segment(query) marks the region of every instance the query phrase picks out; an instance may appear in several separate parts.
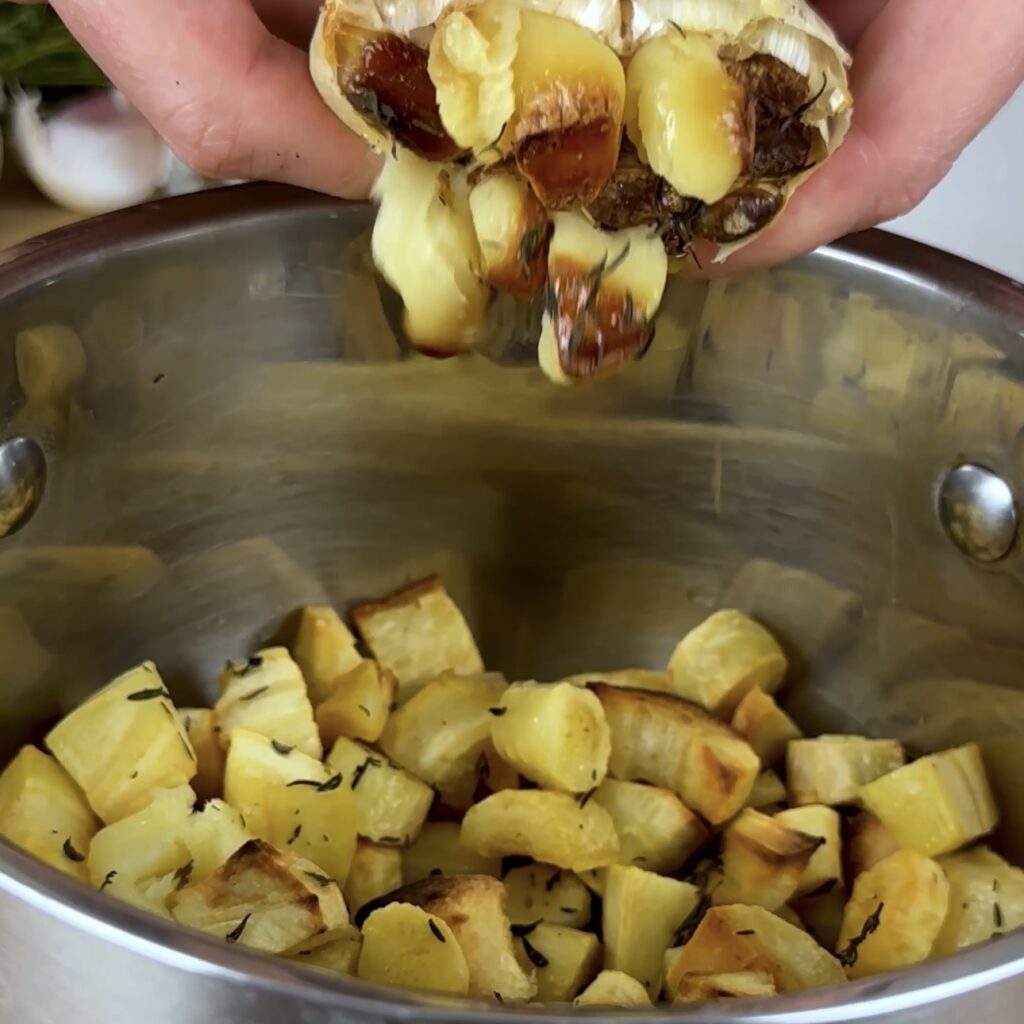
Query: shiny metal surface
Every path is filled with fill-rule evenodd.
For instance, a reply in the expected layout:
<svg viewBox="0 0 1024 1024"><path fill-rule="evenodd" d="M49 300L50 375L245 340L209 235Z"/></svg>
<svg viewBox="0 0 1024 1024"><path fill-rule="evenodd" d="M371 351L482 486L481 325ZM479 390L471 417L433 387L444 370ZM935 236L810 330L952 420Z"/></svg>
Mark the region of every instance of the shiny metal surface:
<svg viewBox="0 0 1024 1024"><path fill-rule="evenodd" d="M31 438L14 437L0 442L0 539L14 534L30 520L42 499L46 483L46 462L41 446Z"/></svg>
<svg viewBox="0 0 1024 1024"><path fill-rule="evenodd" d="M67 230L0 259L0 438L22 434L42 444L50 471L46 497L30 524L0 546L0 756L5 756L127 663L153 656L181 701L211 697L218 666L266 638L286 635L289 612L306 601L345 603L439 570L475 626L488 664L515 677L664 663L678 636L718 605L742 606L774 628L794 657L787 706L806 727L898 736L918 751L978 738L1006 812L996 845L1024 862L1023 572L1019 547L994 564L967 559L950 544L936 513L936 488L952 465L986 465L1019 494L1024 483L1024 293L1008 281L903 241L871 233L784 269L710 287L674 282L654 350L631 374L570 392L544 382L521 339L527 314L499 305L483 354L436 363L411 355L396 334L396 307L370 275L367 210L259 185L147 207ZM567 1021L566 1014L425 1001L303 971L182 931L76 886L0 843L0 1020L96 1024L143 1017L151 1023L491 1021L504 1015ZM1024 934L934 964L824 992L657 1017L790 1024L852 1020L952 1024L968 1013L996 1024L1017 1020L1024 993ZM49 327L77 370L22 388L13 353L20 332Z"/></svg>
<svg viewBox="0 0 1024 1024"><path fill-rule="evenodd" d="M940 484L938 499L940 518L951 541L967 556L982 562L994 562L1006 556L1016 541L1018 530L1017 507L1013 492L1008 483L997 474L982 466L963 464L952 469Z"/></svg>

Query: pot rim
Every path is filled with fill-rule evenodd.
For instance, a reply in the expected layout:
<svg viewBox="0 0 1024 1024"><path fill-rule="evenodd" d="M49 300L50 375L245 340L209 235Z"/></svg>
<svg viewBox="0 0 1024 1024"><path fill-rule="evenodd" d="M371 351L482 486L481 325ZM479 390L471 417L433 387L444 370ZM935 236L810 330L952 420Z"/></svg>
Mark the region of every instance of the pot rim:
<svg viewBox="0 0 1024 1024"><path fill-rule="evenodd" d="M838 986L763 1000L740 1000L730 1007L626 1011L546 1009L423 996L306 970L300 965L232 946L106 896L47 866L0 838L0 889L31 907L98 938L180 970L338 1011L426 1024L492 1024L496 1017L530 1017L551 1024L570 1024L582 1016L593 1021L631 1021L646 1024L675 1020L696 1024L742 1021L748 1024L836 1024L840 1022L879 1021L900 1010L931 1006L1024 973L1024 930L934 962ZM0 301L28 288L54 282L60 273L86 259L132 251L251 220L319 211L335 217L354 204L284 186L257 183L213 190L150 203L67 226L0 252ZM1024 327L1024 285L960 258L876 229L857 234L819 251L817 258L983 305Z"/></svg>

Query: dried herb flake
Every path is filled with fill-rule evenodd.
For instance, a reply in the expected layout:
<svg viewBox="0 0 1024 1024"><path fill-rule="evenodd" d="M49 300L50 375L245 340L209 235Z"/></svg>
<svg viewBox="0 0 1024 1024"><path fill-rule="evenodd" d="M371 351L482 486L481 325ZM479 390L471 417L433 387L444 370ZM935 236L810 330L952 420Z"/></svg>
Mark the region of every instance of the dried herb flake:
<svg viewBox="0 0 1024 1024"><path fill-rule="evenodd" d="M175 871L173 878L175 885L175 891L182 889L189 882L194 869L194 863L191 859Z"/></svg>
<svg viewBox="0 0 1024 1024"><path fill-rule="evenodd" d="M546 891L550 893L561 879L562 873L560 870L554 872L550 877L545 884Z"/></svg>
<svg viewBox="0 0 1024 1024"><path fill-rule="evenodd" d="M859 948L869 936L876 932L880 925L881 915L884 908L884 902L880 902L874 912L866 918L860 933L852 938L846 947L837 953L836 957L844 967L852 967L857 961Z"/></svg>
<svg viewBox="0 0 1024 1024"><path fill-rule="evenodd" d="M548 966L549 960L529 942L525 936L521 938L524 951L527 957L533 965L539 969L542 969Z"/></svg>
<svg viewBox="0 0 1024 1024"><path fill-rule="evenodd" d="M256 689L245 695L239 698L240 702L248 702L257 698L266 693L270 689L269 684Z"/></svg>
<svg viewBox="0 0 1024 1024"><path fill-rule="evenodd" d="M536 929L541 922L541 919L525 924L511 924L511 932L513 936L523 938Z"/></svg>
<svg viewBox="0 0 1024 1024"><path fill-rule="evenodd" d="M592 787L592 788L581 794L577 798L580 809L584 808L596 792L597 787Z"/></svg>
<svg viewBox="0 0 1024 1024"><path fill-rule="evenodd" d="M251 914L246 914L235 928L225 936L226 942L233 944L237 942L241 937L251 917Z"/></svg>
<svg viewBox="0 0 1024 1024"><path fill-rule="evenodd" d="M697 904L676 931L671 944L675 946L684 945L690 940L702 921L710 906L710 898L707 894L703 894Z"/></svg>
<svg viewBox="0 0 1024 1024"><path fill-rule="evenodd" d="M155 687L157 688L144 689L128 695L127 700L135 702L147 701L164 697L169 699L170 695L168 691L162 687Z"/></svg>
<svg viewBox="0 0 1024 1024"><path fill-rule="evenodd" d="M993 906L993 916L994 924L997 929L1003 928L1005 921L1001 906L996 902Z"/></svg>
<svg viewBox="0 0 1024 1024"><path fill-rule="evenodd" d="M435 921L432 918L428 923L431 931L436 939L442 943L446 943L446 939Z"/></svg>
<svg viewBox="0 0 1024 1024"><path fill-rule="evenodd" d="M326 887L334 883L334 879L324 875L315 872L305 871L304 874L321 887Z"/></svg>
<svg viewBox="0 0 1024 1024"><path fill-rule="evenodd" d="M491 714L496 717L500 717L506 714L508 709L504 707L492 707L488 709Z"/></svg>
<svg viewBox="0 0 1024 1024"><path fill-rule="evenodd" d="M290 746L272 738L271 744L273 749L279 754L286 757L289 754L295 749L294 746Z"/></svg>
<svg viewBox="0 0 1024 1024"><path fill-rule="evenodd" d="M106 875L102 883L99 888L100 892L104 891L111 884L118 874L117 870L111 870Z"/></svg>
<svg viewBox="0 0 1024 1024"><path fill-rule="evenodd" d="M76 850L69 836L63 843L63 853L68 859L76 863L80 863L85 861L85 855Z"/></svg>

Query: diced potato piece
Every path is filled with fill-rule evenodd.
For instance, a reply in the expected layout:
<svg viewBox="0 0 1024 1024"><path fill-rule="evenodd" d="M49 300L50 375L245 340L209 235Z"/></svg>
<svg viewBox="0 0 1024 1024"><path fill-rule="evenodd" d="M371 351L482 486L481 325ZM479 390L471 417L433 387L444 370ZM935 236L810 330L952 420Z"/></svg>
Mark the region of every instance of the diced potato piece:
<svg viewBox="0 0 1024 1024"><path fill-rule="evenodd" d="M785 805L787 793L785 785L775 771L769 769L758 774L745 805L759 810L776 805Z"/></svg>
<svg viewBox="0 0 1024 1024"><path fill-rule="evenodd" d="M777 992L788 993L843 983L845 979L843 968L837 959L819 946L810 935L762 907L734 905L710 908L690 940L677 954L668 973L667 989L670 996L678 989L680 978L697 973L733 973L747 971L765 972L772 976Z"/></svg>
<svg viewBox="0 0 1024 1024"><path fill-rule="evenodd" d="M327 760L327 768L331 773L340 772L355 796L358 834L377 843L405 846L417 837L432 803L434 794L431 788L413 775L389 763L385 756L361 744L343 737L336 742Z"/></svg>
<svg viewBox="0 0 1024 1024"><path fill-rule="evenodd" d="M92 839L100 824L82 793L62 767L53 758L33 746L25 746L0 775L0 835L52 867L85 882L89 877L85 862Z"/></svg>
<svg viewBox="0 0 1024 1024"><path fill-rule="evenodd" d="M824 735L815 738L794 740L787 746L787 783L791 801L794 805L821 804L836 806L856 803L861 786L905 764L905 755L901 744L893 740L871 739L855 736Z"/></svg>
<svg viewBox="0 0 1024 1024"><path fill-rule="evenodd" d="M750 746L730 729L694 705L673 696L619 689L601 683L591 687L601 701L611 730L612 750L609 769L612 776L625 781L640 780L670 789L677 793L685 804L713 824L720 824L735 815L744 805L760 768L759 760Z"/></svg>
<svg viewBox="0 0 1024 1024"><path fill-rule="evenodd" d="M820 838L822 842L812 855L797 884L796 895L802 896L829 891L843 881L842 863L841 818L834 809L821 805L806 805L778 813L775 817L776 821L807 835Z"/></svg>
<svg viewBox="0 0 1024 1024"><path fill-rule="evenodd" d="M803 734L789 716L779 707L774 698L758 687L753 687L739 703L732 718L732 728L749 742L765 766L778 766L784 763L788 744L792 740L803 738Z"/></svg>
<svg viewBox="0 0 1024 1024"><path fill-rule="evenodd" d="M357 914L365 905L399 889L403 883L402 852L399 848L359 841L344 888L344 897L352 913Z"/></svg>
<svg viewBox="0 0 1024 1024"><path fill-rule="evenodd" d="M261 651L246 661L229 663L220 676L221 695L215 707L222 745L227 749L230 745L232 732L237 729L258 733L317 759L322 759L323 749L305 681L299 668L285 648L269 648Z"/></svg>
<svg viewBox="0 0 1024 1024"><path fill-rule="evenodd" d="M605 963L608 968L625 972L641 982L652 1001L659 997L663 981L664 955L680 927L694 911L700 901L700 891L692 884L668 878L631 866L612 866L608 871L604 897L602 925L606 950Z"/></svg>
<svg viewBox="0 0 1024 1024"><path fill-rule="evenodd" d="M705 35L670 31L642 45L629 62L627 74L626 131L631 141L656 173L666 179L681 195L695 197L711 205L724 197L747 167L753 144L753 123L747 112L745 89L728 74L717 54L717 43Z"/></svg>
<svg viewBox="0 0 1024 1024"><path fill-rule="evenodd" d="M862 787L860 797L865 807L877 817L900 846L932 857L951 852L991 832L998 822L999 815L990 787L979 747L975 744L970 744L922 758Z"/></svg>
<svg viewBox="0 0 1024 1024"><path fill-rule="evenodd" d="M836 885L830 891L797 899L793 905L804 927L825 948L831 950L836 949L848 897L847 889L841 885Z"/></svg>
<svg viewBox="0 0 1024 1024"><path fill-rule="evenodd" d="M66 403L86 372L87 360L85 349L79 335L67 325L47 324L20 330L15 337L14 352L18 382L27 402Z"/></svg>
<svg viewBox="0 0 1024 1024"><path fill-rule="evenodd" d="M601 683L622 688L667 693L671 693L668 672L643 669L625 669L607 672L578 673L567 677L562 681L581 686L587 686L592 683Z"/></svg>
<svg viewBox="0 0 1024 1024"><path fill-rule="evenodd" d="M544 863L575 871L581 871L616 863L619 856L619 844L612 817L592 800L585 802L567 794L536 790L506 790L492 795L471 807L463 819L461 837L464 844L479 854L490 857L529 856Z"/></svg>
<svg viewBox="0 0 1024 1024"><path fill-rule="evenodd" d="M293 950L287 954L288 958L305 966L343 975L355 976L362 945L362 936L358 928L352 925L345 925L321 936L317 936L298 950Z"/></svg>
<svg viewBox="0 0 1024 1024"><path fill-rule="evenodd" d="M316 707L315 717L324 745L329 746L342 736L369 742L376 742L385 728L397 690L397 682L394 675L371 660L363 660L353 669L335 678L331 694Z"/></svg>
<svg viewBox="0 0 1024 1024"><path fill-rule="evenodd" d="M735 610L722 610L715 613L687 634L678 644L670 660L668 668L672 692L704 708L716 716L728 718L747 694L756 688L767 694L774 693L782 684L787 668L786 657L781 647L766 629L743 613Z"/></svg>
<svg viewBox="0 0 1024 1024"><path fill-rule="evenodd" d="M713 902L718 905L745 903L775 911L792 897L815 852L824 844L824 840L791 827L778 817L771 817L748 807L724 830L722 855L723 881L713 892Z"/></svg>
<svg viewBox="0 0 1024 1024"><path fill-rule="evenodd" d="M252 833L279 849L286 849L317 864L322 871L343 885L347 878L355 851L357 823L357 799L351 788L351 778L343 773L332 773L319 761L257 733L238 729L233 732L225 769L225 795L229 804L240 812Z"/></svg>
<svg viewBox="0 0 1024 1024"><path fill-rule="evenodd" d="M531 998L536 993L536 985L516 961L510 925L505 910L505 889L501 882L489 876L456 876L429 878L393 893L390 901L414 904L444 920L452 930L466 958L470 973L469 994L490 996L497 993L505 1000L523 1000Z"/></svg>
<svg viewBox="0 0 1024 1024"><path fill-rule="evenodd" d="M492 737L498 755L525 776L545 788L572 793L584 793L598 785L606 776L611 747L610 733L601 703L591 691L565 683L516 683L505 691L492 725Z"/></svg>
<svg viewBox="0 0 1024 1024"><path fill-rule="evenodd" d="M318 934L348 924L348 915L339 887L313 864L286 852L275 850L260 840L251 840L232 855L228 861L206 880L190 884L171 894L168 901L172 914L178 922L243 946L273 953L286 952Z"/></svg>
<svg viewBox="0 0 1024 1024"><path fill-rule="evenodd" d="M519 964L527 974L535 972L537 987L536 1000L543 1003L571 1001L583 987L593 980L601 969L602 955L601 943L595 935L569 927L543 923L515 939Z"/></svg>
<svg viewBox="0 0 1024 1024"><path fill-rule="evenodd" d="M693 1003L721 999L744 998L762 998L772 996L777 993L773 976L769 972L759 971L741 971L728 973L682 974L676 980L676 989L673 995L673 1003Z"/></svg>
<svg viewBox="0 0 1024 1024"><path fill-rule="evenodd" d="M684 805L675 793L668 789L608 778L601 784L592 798L611 815L619 837L621 863L635 865L660 874L671 875L677 874L709 838L709 832L701 819Z"/></svg>
<svg viewBox="0 0 1024 1024"><path fill-rule="evenodd" d="M643 1008L652 1006L652 1002L643 985L634 978L624 972L612 970L602 970L595 979L574 1001L576 1007L597 1006L608 1006L632 1008Z"/></svg>
<svg viewBox="0 0 1024 1024"><path fill-rule="evenodd" d="M301 611L295 640L293 644L293 656L306 682L311 702L317 706L330 696L337 678L355 669L363 660L357 649L354 636L332 607L304 607Z"/></svg>
<svg viewBox="0 0 1024 1024"><path fill-rule="evenodd" d="M358 976L365 980L399 987L465 995L469 987L469 971L465 956L452 931L444 920L410 904L393 903L372 912L362 926L363 942L357 969Z"/></svg>
<svg viewBox="0 0 1024 1024"><path fill-rule="evenodd" d="M449 671L426 685L392 714L380 739L380 748L398 764L436 788L447 805L462 810L470 806L486 768L482 758L493 753L491 730L494 717L491 709L499 705L506 688L503 682L483 676L459 677Z"/></svg>
<svg viewBox="0 0 1024 1024"><path fill-rule="evenodd" d="M200 800L217 799L223 795L223 782L225 755L220 741L215 712L209 708L180 708L178 714L196 756L196 773L191 782L191 786Z"/></svg>
<svg viewBox="0 0 1024 1024"><path fill-rule="evenodd" d="M428 877L439 875L447 876L468 874L501 876L501 863L499 859L483 857L466 848L460 840L460 824L453 822L426 822L417 838L402 854L402 879L404 884L408 885Z"/></svg>
<svg viewBox="0 0 1024 1024"><path fill-rule="evenodd" d="M935 861L913 850L899 850L859 876L854 883L851 897L846 907L837 946L848 977L855 979L911 965L929 958L948 912L950 887L940 865Z"/></svg>
<svg viewBox="0 0 1024 1024"><path fill-rule="evenodd" d="M397 677L401 693L415 684L435 679L446 672L462 675L481 674L484 667L471 632L462 614L437 577L431 577L400 590L380 601L362 604L352 609L352 615L360 634L378 662ZM402 227L403 241L412 235L411 224Z"/></svg>
<svg viewBox="0 0 1024 1024"><path fill-rule="evenodd" d="M950 886L949 909L943 926L932 950L932 957L942 956L988 940L995 935L1008 933L1024 926L1024 871L1012 866L985 846L945 857L939 861Z"/></svg>
<svg viewBox="0 0 1024 1024"><path fill-rule="evenodd" d="M65 717L46 737L46 746L83 791L90 805L105 823L110 824L146 806L155 790L187 784L196 772L195 754L155 665L146 662L114 680Z"/></svg>
<svg viewBox="0 0 1024 1024"><path fill-rule="evenodd" d="M899 846L893 837L877 817L868 811L861 811L844 821L844 852L847 870L851 881L897 850Z"/></svg>
<svg viewBox="0 0 1024 1024"><path fill-rule="evenodd" d="M583 928L591 921L591 895L586 885L574 873L543 864L535 863L511 869L503 879L507 894L507 911L510 922L517 926L540 922L575 928Z"/></svg>

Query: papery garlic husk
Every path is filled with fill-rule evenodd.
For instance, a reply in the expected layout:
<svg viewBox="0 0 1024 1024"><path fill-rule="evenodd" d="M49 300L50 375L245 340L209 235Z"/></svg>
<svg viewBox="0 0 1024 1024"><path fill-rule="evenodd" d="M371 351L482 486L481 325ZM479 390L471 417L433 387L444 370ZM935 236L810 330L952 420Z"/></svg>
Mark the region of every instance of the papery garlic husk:
<svg viewBox="0 0 1024 1024"><path fill-rule="evenodd" d="M405 329L410 341L418 348L436 355L450 355L470 348L476 341L487 311L491 290L484 280L482 263L469 206L469 187L463 170L427 161L406 150L399 150L394 158L388 158L373 194L380 206L372 237L373 258L379 271L400 296L405 306Z"/></svg>

